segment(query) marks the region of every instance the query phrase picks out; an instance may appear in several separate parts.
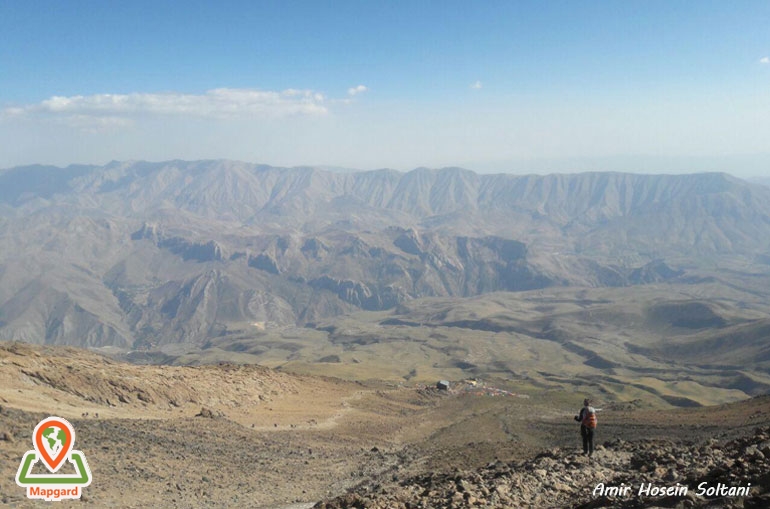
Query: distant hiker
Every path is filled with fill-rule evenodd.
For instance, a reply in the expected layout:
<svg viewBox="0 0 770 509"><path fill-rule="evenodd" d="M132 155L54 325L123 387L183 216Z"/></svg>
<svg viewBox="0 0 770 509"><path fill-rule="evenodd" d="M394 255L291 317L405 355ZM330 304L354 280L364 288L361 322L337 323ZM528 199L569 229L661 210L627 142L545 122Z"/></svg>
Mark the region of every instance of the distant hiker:
<svg viewBox="0 0 770 509"><path fill-rule="evenodd" d="M578 415L574 416L575 420L581 423L581 433L583 444L583 453L591 457L594 450L593 443L594 431L597 425L596 411L591 405L591 401L588 399L584 399L583 406Z"/></svg>

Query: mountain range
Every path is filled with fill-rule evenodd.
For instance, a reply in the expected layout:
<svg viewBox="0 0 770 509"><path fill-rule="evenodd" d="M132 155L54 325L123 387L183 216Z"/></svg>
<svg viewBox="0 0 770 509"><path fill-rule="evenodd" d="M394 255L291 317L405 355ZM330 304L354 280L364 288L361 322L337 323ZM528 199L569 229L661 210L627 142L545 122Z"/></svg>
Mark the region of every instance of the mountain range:
<svg viewBox="0 0 770 509"><path fill-rule="evenodd" d="M389 170L341 173L308 167L282 168L231 161L218 161L112 162L104 166L25 166L0 171L0 339L132 350L153 349L180 343L201 346L234 330L313 326L319 321L360 311L396 310L407 301L436 297L467 298L498 291L515 292L557 287L623 287L664 282L697 285L704 269L723 268L726 275L770 271L770 188L719 173L672 175L597 173L545 175L481 175L460 168L418 169L405 173Z"/></svg>

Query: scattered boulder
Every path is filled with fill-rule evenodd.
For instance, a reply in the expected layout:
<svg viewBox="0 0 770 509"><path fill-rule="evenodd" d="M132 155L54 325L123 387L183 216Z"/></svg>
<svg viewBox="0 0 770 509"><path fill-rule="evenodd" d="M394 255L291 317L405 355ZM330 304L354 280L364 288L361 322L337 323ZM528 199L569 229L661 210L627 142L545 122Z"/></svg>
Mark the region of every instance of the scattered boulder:
<svg viewBox="0 0 770 509"><path fill-rule="evenodd" d="M207 408L203 407L199 413L194 416L196 417L200 417L212 419L216 416L215 415L213 411Z"/></svg>
<svg viewBox="0 0 770 509"><path fill-rule="evenodd" d="M770 428L765 428L743 438L724 443L712 439L700 444L655 440L632 442L614 440L599 447L591 460L574 452L557 449L543 452L531 460L507 463L495 461L476 471L456 471L452 473L432 473L399 480L395 475L391 485L376 484L361 486L342 496L316 504L316 508L338 509L408 507L568 507L583 509L599 507L638 508L669 507L767 507L770 500L770 456L762 452L770 438ZM709 486L745 487L751 484L749 496L697 495L698 486L705 482ZM643 483L663 487L681 485L689 487L686 495L636 496ZM631 486L630 494L622 498L594 491L600 482L605 486Z"/></svg>

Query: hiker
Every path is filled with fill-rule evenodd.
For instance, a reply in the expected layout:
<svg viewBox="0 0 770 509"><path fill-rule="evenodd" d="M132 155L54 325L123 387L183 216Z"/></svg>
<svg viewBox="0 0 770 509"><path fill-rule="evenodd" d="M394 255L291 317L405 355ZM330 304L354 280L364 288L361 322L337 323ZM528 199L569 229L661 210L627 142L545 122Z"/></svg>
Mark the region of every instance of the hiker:
<svg viewBox="0 0 770 509"><path fill-rule="evenodd" d="M594 449L593 444L594 431L597 425L596 411L591 405L591 401L586 398L583 403L583 407L580 411L578 415L574 416L575 420L581 423L581 433L583 444L583 453L591 457Z"/></svg>

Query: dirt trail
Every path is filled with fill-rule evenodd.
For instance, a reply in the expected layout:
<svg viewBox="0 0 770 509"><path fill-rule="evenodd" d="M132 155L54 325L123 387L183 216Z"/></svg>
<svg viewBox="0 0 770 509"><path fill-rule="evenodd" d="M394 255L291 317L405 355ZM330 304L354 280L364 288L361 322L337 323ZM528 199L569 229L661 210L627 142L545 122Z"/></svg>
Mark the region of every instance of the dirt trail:
<svg viewBox="0 0 770 509"><path fill-rule="evenodd" d="M361 412L350 403L361 400L366 395L371 395L376 392L373 390L358 390L353 395L341 397L339 401L339 406L337 412L322 420L311 419L299 424L285 424L268 426L264 425L260 426L251 426L251 429L261 432L267 432L284 430L288 429L301 430L329 430L340 425L341 421L352 413Z"/></svg>

